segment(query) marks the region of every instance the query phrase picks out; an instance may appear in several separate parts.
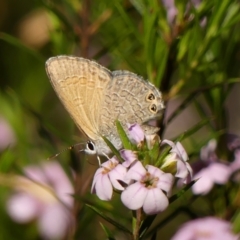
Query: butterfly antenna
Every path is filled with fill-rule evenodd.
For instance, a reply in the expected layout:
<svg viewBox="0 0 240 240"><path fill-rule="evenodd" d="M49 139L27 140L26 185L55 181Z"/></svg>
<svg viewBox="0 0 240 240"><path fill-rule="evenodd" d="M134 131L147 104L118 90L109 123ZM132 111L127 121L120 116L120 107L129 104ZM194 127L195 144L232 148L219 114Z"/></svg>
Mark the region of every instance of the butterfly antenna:
<svg viewBox="0 0 240 240"><path fill-rule="evenodd" d="M64 149L58 153L55 154L47 158L47 160L49 160L53 159L57 157L64 152L68 151L69 150L73 150L76 146L85 144L83 143L79 143L72 145L68 147L65 149ZM84 149L79 150L82 151L84 151Z"/></svg>

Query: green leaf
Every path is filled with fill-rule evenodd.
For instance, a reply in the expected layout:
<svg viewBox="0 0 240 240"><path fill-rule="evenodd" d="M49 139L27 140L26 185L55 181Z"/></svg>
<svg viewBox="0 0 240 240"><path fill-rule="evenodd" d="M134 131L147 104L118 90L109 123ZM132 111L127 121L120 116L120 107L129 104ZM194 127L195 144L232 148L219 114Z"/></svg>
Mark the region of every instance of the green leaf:
<svg viewBox="0 0 240 240"><path fill-rule="evenodd" d="M110 240L115 240L115 239L111 231L104 225L100 222L100 224L102 228L107 236L107 239Z"/></svg>
<svg viewBox="0 0 240 240"><path fill-rule="evenodd" d="M171 148L170 146L166 145L166 147L162 152L157 161L155 165L156 167L160 167L161 166L163 161L169 153L169 152Z"/></svg>
<svg viewBox="0 0 240 240"><path fill-rule="evenodd" d="M132 18L130 16L127 12L125 8L124 10L122 3L118 2L120 1L115 1L115 6L119 12L120 16L121 16L124 23L125 23L125 27L132 32L135 36L136 41L140 41L141 37L140 39L140 34L135 25Z"/></svg>
<svg viewBox="0 0 240 240"><path fill-rule="evenodd" d="M90 208L100 216L107 221L113 225L120 230L124 231L125 233L132 234L131 231L126 228L111 218L107 216L102 212L93 206L88 204L85 205Z"/></svg>
<svg viewBox="0 0 240 240"><path fill-rule="evenodd" d="M199 180L197 179L195 180L193 180L183 188L177 193L170 197L169 199L169 203L171 203L178 199L179 198L184 194L185 194L186 191L190 189L193 185L194 184Z"/></svg>
<svg viewBox="0 0 240 240"><path fill-rule="evenodd" d="M174 142L181 141L186 138L194 134L195 133L208 123L215 118L207 118L202 120L191 128L189 129L185 132L177 137L173 140Z"/></svg>
<svg viewBox="0 0 240 240"><path fill-rule="evenodd" d="M239 23L240 17L239 13L240 7L239 2L234 3L234 1L229 7L227 12L226 10L226 16L225 14L224 20L222 26L223 29L226 29L231 27L232 25L237 23L238 21Z"/></svg>
<svg viewBox="0 0 240 240"><path fill-rule="evenodd" d="M139 232L140 238L141 240L142 238L151 225L152 223L155 219L157 215L151 215L149 216L144 220L142 224Z"/></svg>
<svg viewBox="0 0 240 240"><path fill-rule="evenodd" d="M25 52L39 60L40 62L44 62L44 60L43 56L33 49L30 48L25 45L18 39L8 34L1 32L0 33L0 39L1 39L10 44Z"/></svg>
<svg viewBox="0 0 240 240"><path fill-rule="evenodd" d="M119 136L122 142L124 148L127 149L133 149L133 148L132 144L127 135L121 124L117 119L116 121L116 125Z"/></svg>
<svg viewBox="0 0 240 240"><path fill-rule="evenodd" d="M148 154L150 157L151 162L154 163L154 159L156 161L159 155L160 151L160 145L158 141L156 141L156 142L152 148L153 149L148 150Z"/></svg>
<svg viewBox="0 0 240 240"><path fill-rule="evenodd" d="M235 214L233 222L233 231L237 233L239 233L240 231L240 211L238 210Z"/></svg>
<svg viewBox="0 0 240 240"><path fill-rule="evenodd" d="M102 136L103 139L108 146L112 152L118 159L118 160L123 162L124 161L121 156L119 152L111 142L104 136Z"/></svg>
<svg viewBox="0 0 240 240"><path fill-rule="evenodd" d="M177 62L178 61L184 60L183 59L187 53L187 52L189 48L188 43L190 42L191 36L191 32L189 31L187 31L182 37L180 41L179 42L177 58Z"/></svg>
<svg viewBox="0 0 240 240"><path fill-rule="evenodd" d="M130 1L132 4L141 15L143 15L146 7L144 1L140 0L130 0Z"/></svg>

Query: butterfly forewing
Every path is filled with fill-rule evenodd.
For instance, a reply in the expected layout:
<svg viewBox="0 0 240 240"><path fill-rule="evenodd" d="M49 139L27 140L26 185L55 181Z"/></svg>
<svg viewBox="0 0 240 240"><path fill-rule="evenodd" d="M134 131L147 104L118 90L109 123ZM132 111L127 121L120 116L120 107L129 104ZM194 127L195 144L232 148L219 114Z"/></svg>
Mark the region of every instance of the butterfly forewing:
<svg viewBox="0 0 240 240"><path fill-rule="evenodd" d="M52 84L63 104L77 125L87 136L93 140L99 138L98 134L99 130L98 128L99 124L98 122L105 89L107 84L111 79L111 74L102 67L96 63L82 58L63 56L51 58L46 62L46 69Z"/></svg>

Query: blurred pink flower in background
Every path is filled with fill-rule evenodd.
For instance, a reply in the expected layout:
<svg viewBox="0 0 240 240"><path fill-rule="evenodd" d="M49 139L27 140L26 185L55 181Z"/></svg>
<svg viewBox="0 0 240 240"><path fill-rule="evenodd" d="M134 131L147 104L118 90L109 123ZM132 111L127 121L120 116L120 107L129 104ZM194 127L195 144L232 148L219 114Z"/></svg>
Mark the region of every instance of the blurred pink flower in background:
<svg viewBox="0 0 240 240"><path fill-rule="evenodd" d="M240 150L236 150L235 152L235 156L234 160L230 165L231 172L233 173L239 170L240 170Z"/></svg>
<svg viewBox="0 0 240 240"><path fill-rule="evenodd" d="M221 163L212 163L212 164L198 172L195 176L194 174L194 179L198 179L198 181L192 186L192 190L194 194L200 194L204 195L210 192L211 189L213 188L214 184L218 184L223 185L228 181L231 173L230 169L228 166Z"/></svg>
<svg viewBox="0 0 240 240"><path fill-rule="evenodd" d="M233 181L237 182L238 184L240 181L240 151L238 148L236 151L235 149L234 156L234 161L230 163L230 169L232 176Z"/></svg>
<svg viewBox="0 0 240 240"><path fill-rule="evenodd" d="M162 4L163 4L166 10L167 16L167 20L170 25L172 25L175 23L177 15L178 15L178 9L177 9L175 4L175 0L162 0ZM197 9L201 3L203 1L201 0L190 0L187 2L186 0L185 4L186 3L185 15L189 14L190 10L191 7L193 6ZM205 16L201 21L200 25L203 27L207 24L206 23L207 20ZM192 16L188 19L191 20L192 20Z"/></svg>
<svg viewBox="0 0 240 240"><path fill-rule="evenodd" d="M167 16L168 23L171 25L174 23L176 16L178 12L178 11L175 5L175 1L173 0L162 0L162 2L165 8L166 8Z"/></svg>
<svg viewBox="0 0 240 240"><path fill-rule="evenodd" d="M227 146L230 151L232 151L239 150L240 148L240 137L238 135L234 134L232 134L228 133L227 136Z"/></svg>
<svg viewBox="0 0 240 240"><path fill-rule="evenodd" d="M16 140L15 134L14 134L13 130L9 124L5 119L0 116L0 151L2 151L7 148L15 144Z"/></svg>
<svg viewBox="0 0 240 240"><path fill-rule="evenodd" d="M218 158L215 151L216 151L217 145L217 141L215 139L211 139L207 144L208 145L206 145L201 148L200 155L200 159L201 159L203 163L209 164L209 163L218 161Z"/></svg>
<svg viewBox="0 0 240 240"><path fill-rule="evenodd" d="M210 140L206 146L202 147L200 154L200 161L197 162L193 168L195 173L193 178L199 180L192 186L192 190L194 194L200 194L204 195L210 192L211 189L213 188L214 184L218 184L222 185L226 183L229 179L231 175L231 170L228 164L226 163L220 162L215 152L217 146L217 142L213 139L214 140Z"/></svg>
<svg viewBox="0 0 240 240"><path fill-rule="evenodd" d="M17 176L13 177L15 182L14 187L16 191L14 195L12 195L7 203L7 210L12 219L19 223L26 223L35 219L36 219L39 231L42 236L49 239L62 239L74 226L74 222L72 213L74 202L72 195L74 192L73 186L58 162L50 162L49 163L45 163L40 166L30 166L24 169L25 176Z"/></svg>
<svg viewBox="0 0 240 240"><path fill-rule="evenodd" d="M172 240L225 240L235 240L239 239L239 236L234 234L231 229L231 223L214 217L204 217L206 218L202 218L190 221L184 224L171 239Z"/></svg>
<svg viewBox="0 0 240 240"><path fill-rule="evenodd" d="M168 199L165 193L169 193L172 187L174 181L174 177L169 173L165 173L159 169L151 165L147 165L145 169L140 161L135 162L128 172L125 179L128 181L133 179L135 182L131 184L123 191L121 195L121 199L124 205L131 210L135 210L139 209L143 206L143 211L147 214L156 214L164 210L168 207L169 203Z"/></svg>

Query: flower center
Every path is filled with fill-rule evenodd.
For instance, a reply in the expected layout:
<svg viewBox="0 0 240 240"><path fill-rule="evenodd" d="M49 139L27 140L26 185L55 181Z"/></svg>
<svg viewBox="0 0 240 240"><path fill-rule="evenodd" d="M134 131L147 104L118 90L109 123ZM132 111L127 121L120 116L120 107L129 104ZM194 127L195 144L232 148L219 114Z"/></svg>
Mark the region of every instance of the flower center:
<svg viewBox="0 0 240 240"><path fill-rule="evenodd" d="M208 238L212 236L212 233L208 231L201 230L197 230L195 234L197 237Z"/></svg>
<svg viewBox="0 0 240 240"><path fill-rule="evenodd" d="M155 177L149 173L145 173L147 174L142 178L141 183L145 185L146 188L156 188L157 186L157 182L158 184L159 178L157 177Z"/></svg>
<svg viewBox="0 0 240 240"><path fill-rule="evenodd" d="M112 162L114 161L109 161L108 164L108 166L104 166L102 172L102 174L107 174L118 165L118 162L116 161Z"/></svg>

